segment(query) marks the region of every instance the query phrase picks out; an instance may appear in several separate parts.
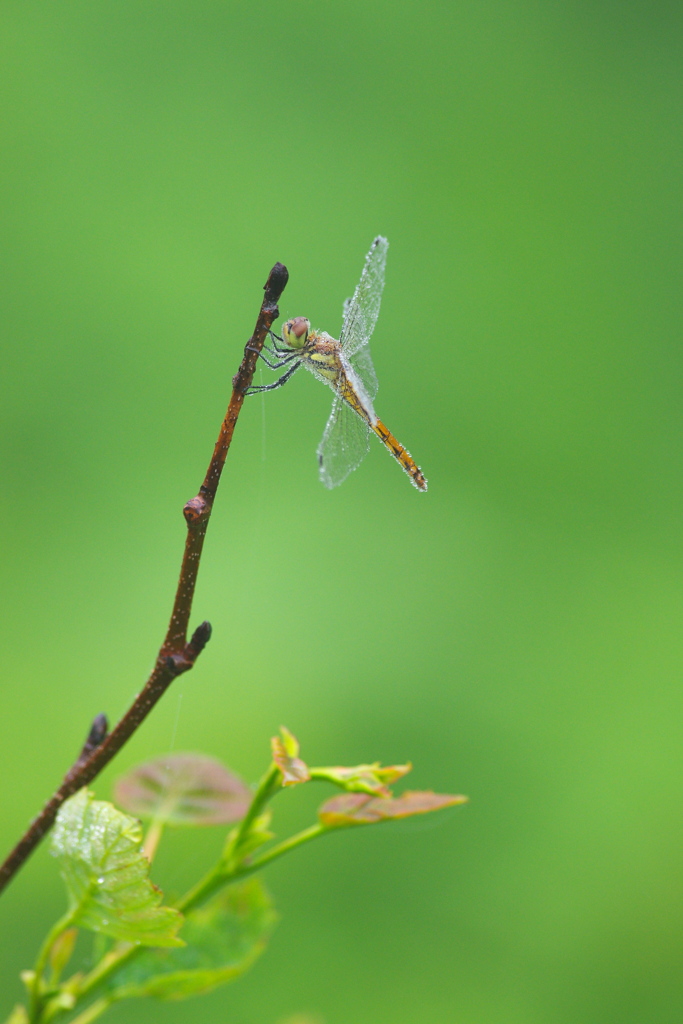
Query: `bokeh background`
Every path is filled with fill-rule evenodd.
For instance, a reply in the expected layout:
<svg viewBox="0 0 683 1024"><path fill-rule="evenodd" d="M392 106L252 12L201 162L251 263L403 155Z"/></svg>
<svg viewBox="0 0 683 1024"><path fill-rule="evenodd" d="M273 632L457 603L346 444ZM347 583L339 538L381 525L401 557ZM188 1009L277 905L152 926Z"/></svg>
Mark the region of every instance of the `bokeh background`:
<svg viewBox="0 0 683 1024"><path fill-rule="evenodd" d="M94 787L102 798L125 767L170 749L208 751L253 782L268 762L268 739L282 722L297 734L311 763L415 762L411 786L468 793L471 804L432 819L336 835L273 866L267 880L283 917L268 952L246 978L199 1001L173 1005L128 1003L108 1015L113 1022L276 1024L302 1012L328 1024L574 1024L584 1022L678 1024L683 1013L683 852L680 719L683 708L683 423L681 396L681 6L664 0L423 0L272 3L6 0L0 11L1 148L2 719L0 837L4 854L57 783L98 711L118 718L144 681L165 630L184 538L181 505L198 490L270 266L280 259L292 275L280 308L335 333L374 234L390 238L387 284L373 349L381 385L376 408L430 477L430 492L419 495L377 443L358 472L333 493L319 485L314 455L331 397L308 373L244 408L211 524L193 617L214 623L212 644ZM65 902L55 865L43 847L0 900L2 1012L22 993L17 977ZM220 831L169 836L155 877L175 893L207 867L223 840ZM319 791L283 794L276 822L285 833L309 822Z"/></svg>

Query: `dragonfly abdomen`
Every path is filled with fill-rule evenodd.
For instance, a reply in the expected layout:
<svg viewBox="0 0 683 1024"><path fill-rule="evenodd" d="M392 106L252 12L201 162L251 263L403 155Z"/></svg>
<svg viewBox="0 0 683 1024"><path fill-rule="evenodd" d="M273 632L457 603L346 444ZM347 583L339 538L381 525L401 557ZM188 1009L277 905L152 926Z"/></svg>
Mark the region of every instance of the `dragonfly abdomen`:
<svg viewBox="0 0 683 1024"><path fill-rule="evenodd" d="M371 428L410 477L412 482L416 488L422 491L427 491L427 480L409 453L391 433L381 420L377 419L370 424Z"/></svg>

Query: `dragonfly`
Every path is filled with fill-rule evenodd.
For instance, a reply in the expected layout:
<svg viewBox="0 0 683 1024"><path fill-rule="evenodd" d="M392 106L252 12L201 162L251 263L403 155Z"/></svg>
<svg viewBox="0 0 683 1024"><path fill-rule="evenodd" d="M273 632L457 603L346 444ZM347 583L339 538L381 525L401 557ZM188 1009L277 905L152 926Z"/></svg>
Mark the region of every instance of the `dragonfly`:
<svg viewBox="0 0 683 1024"><path fill-rule="evenodd" d="M287 367L281 377L273 383L251 387L246 394L263 393L283 386L302 365L334 391L332 407L317 453L321 482L330 489L341 484L352 471L356 469L369 450L369 437L374 433L402 467L418 490L427 491L427 480L409 453L375 414L373 403L379 388L369 349L369 342L378 317L384 283L388 240L380 235L374 240L366 257L360 280L352 297L344 301L342 326L339 341L323 331L312 330L310 320L302 316L290 319L282 326L282 337L270 332L273 347L264 346L272 361L260 351L260 356L273 371Z"/></svg>

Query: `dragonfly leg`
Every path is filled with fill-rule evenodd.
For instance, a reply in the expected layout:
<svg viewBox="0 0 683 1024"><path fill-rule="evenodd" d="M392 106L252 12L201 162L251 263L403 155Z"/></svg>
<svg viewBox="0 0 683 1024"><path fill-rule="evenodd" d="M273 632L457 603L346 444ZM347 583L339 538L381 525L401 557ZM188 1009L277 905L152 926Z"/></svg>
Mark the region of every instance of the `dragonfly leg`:
<svg viewBox="0 0 683 1024"><path fill-rule="evenodd" d="M268 345L264 343L263 348L269 355L275 357L283 355L285 353L289 353L295 350L289 349L281 349L278 347L274 347L272 348ZM253 349L249 346L246 347L253 351Z"/></svg>
<svg viewBox="0 0 683 1024"><path fill-rule="evenodd" d="M271 363L263 353L261 350L254 348L250 346L246 346L248 351L256 352L259 357L265 362L268 367L275 370L280 368L288 364L297 356L296 352L288 355L281 360L275 363ZM278 356L283 353L277 352Z"/></svg>
<svg viewBox="0 0 683 1024"><path fill-rule="evenodd" d="M275 349L278 350L278 346L277 346L276 342L281 342L284 346L284 339L276 334L271 329L267 332L270 334Z"/></svg>
<svg viewBox="0 0 683 1024"><path fill-rule="evenodd" d="M294 373L301 365L300 359L292 365L276 382L268 385L264 385L252 386L244 392L246 397L254 394L273 390L285 384Z"/></svg>

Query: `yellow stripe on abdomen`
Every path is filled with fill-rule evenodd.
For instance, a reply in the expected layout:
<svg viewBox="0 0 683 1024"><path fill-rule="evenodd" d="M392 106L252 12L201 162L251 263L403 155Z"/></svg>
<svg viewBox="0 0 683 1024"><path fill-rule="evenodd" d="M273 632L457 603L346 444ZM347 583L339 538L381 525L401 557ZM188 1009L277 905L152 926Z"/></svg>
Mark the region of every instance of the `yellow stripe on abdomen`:
<svg viewBox="0 0 683 1024"><path fill-rule="evenodd" d="M410 477L415 487L422 491L427 491L427 481L422 472L406 449L402 446L381 421L378 419L374 424L370 424L372 429Z"/></svg>

